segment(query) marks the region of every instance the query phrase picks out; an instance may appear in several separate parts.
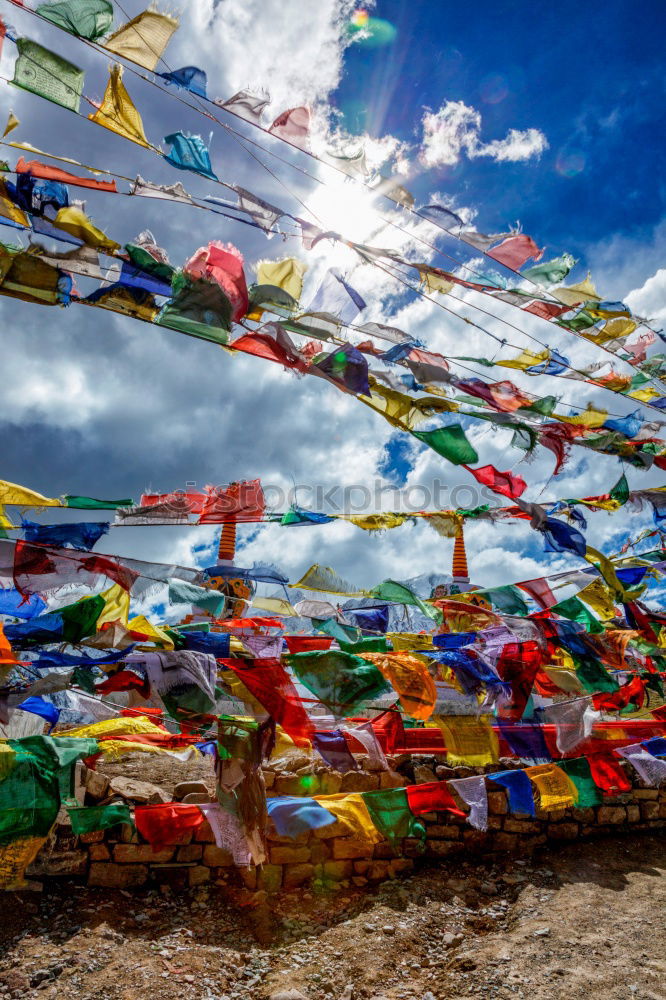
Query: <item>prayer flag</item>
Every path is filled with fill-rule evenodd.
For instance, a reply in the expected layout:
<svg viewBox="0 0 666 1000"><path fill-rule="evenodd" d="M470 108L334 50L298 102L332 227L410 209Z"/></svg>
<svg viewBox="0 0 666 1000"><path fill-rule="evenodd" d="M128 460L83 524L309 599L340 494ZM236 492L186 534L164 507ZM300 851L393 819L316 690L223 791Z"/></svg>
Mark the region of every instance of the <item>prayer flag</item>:
<svg viewBox="0 0 666 1000"><path fill-rule="evenodd" d="M132 101L122 81L123 67L115 63L110 70L110 75L102 102L96 112L89 116L90 120L144 147L151 147L146 138L141 117Z"/></svg>
<svg viewBox="0 0 666 1000"><path fill-rule="evenodd" d="M19 54L14 70L12 84L78 113L83 86L84 74L81 69L35 42L25 38L18 38L16 43Z"/></svg>
<svg viewBox="0 0 666 1000"><path fill-rule="evenodd" d="M109 0L57 0L57 2L43 3L36 8L36 13L66 31L79 37L94 41L98 40L109 32L113 23L113 6Z"/></svg>
<svg viewBox="0 0 666 1000"><path fill-rule="evenodd" d="M104 48L120 56L136 63L151 71L155 69L171 37L178 27L178 20L170 15L160 13L153 9L148 9L135 17L112 34L104 44Z"/></svg>

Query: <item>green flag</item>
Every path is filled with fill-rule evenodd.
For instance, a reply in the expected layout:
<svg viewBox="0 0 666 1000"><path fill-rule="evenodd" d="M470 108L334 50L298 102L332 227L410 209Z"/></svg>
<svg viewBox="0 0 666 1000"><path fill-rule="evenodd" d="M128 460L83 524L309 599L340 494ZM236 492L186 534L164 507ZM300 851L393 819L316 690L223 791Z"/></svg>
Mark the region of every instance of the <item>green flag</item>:
<svg viewBox="0 0 666 1000"><path fill-rule="evenodd" d="M542 286L546 286L562 282L576 264L575 260L570 254L566 253L561 256L538 264L521 272L521 276L526 278Z"/></svg>
<svg viewBox="0 0 666 1000"><path fill-rule="evenodd" d="M576 806L580 808L586 808L602 804L603 800L603 795L593 780L589 763L585 757L557 762L557 766L563 771L576 787L578 794Z"/></svg>
<svg viewBox="0 0 666 1000"><path fill-rule="evenodd" d="M33 41L23 38L18 38L16 44L20 55L15 63L13 84L78 113L83 86L84 74L79 68Z"/></svg>
<svg viewBox="0 0 666 1000"><path fill-rule="evenodd" d="M119 500L101 500L83 496L73 495L65 495L65 505L70 508L89 510L114 510L118 508L135 506L134 500L130 498Z"/></svg>
<svg viewBox="0 0 666 1000"><path fill-rule="evenodd" d="M105 829L120 824L131 824L132 822L129 806L125 803L109 803L111 804L89 807L67 808L74 834L79 835Z"/></svg>
<svg viewBox="0 0 666 1000"><path fill-rule="evenodd" d="M607 692L611 693L619 690L619 686L600 661L591 657L582 658L572 654L576 669L576 674L585 689L593 693Z"/></svg>
<svg viewBox="0 0 666 1000"><path fill-rule="evenodd" d="M618 481L609 493L610 498L614 500L619 506L623 506L629 500L629 488L624 472Z"/></svg>
<svg viewBox="0 0 666 1000"><path fill-rule="evenodd" d="M416 606L425 616L437 621L441 620L441 612L431 605L426 604L412 591L404 585L392 580L385 580L370 592L372 597L406 605Z"/></svg>
<svg viewBox="0 0 666 1000"><path fill-rule="evenodd" d="M391 650L388 641L384 635L379 637L365 637L356 642L350 643L339 642L340 646L343 651L354 654L365 652L386 652Z"/></svg>
<svg viewBox="0 0 666 1000"><path fill-rule="evenodd" d="M362 703L389 692L390 688L379 670L369 661L343 651L330 650L298 653L290 655L286 659L299 681L336 716L350 716Z"/></svg>
<svg viewBox="0 0 666 1000"><path fill-rule="evenodd" d="M467 439L463 430L459 423L446 427L438 428L434 430L421 432L413 431L413 435L453 464L458 465L474 463L478 461L478 455L476 451Z"/></svg>
<svg viewBox="0 0 666 1000"><path fill-rule="evenodd" d="M598 620L578 597L574 596L553 606L550 610L560 616L584 625L587 631L593 634L605 631L602 625Z"/></svg>
<svg viewBox="0 0 666 1000"><path fill-rule="evenodd" d="M407 793L404 788L396 788L362 793L362 797L374 824L378 830L391 844L395 848L399 846L399 841L405 838L416 838L424 842L426 835L425 824L413 814L409 807Z"/></svg>
<svg viewBox="0 0 666 1000"><path fill-rule="evenodd" d="M109 33L113 24L113 7L109 0L59 0L59 2L43 3L37 7L36 13L61 28L79 37L94 41Z"/></svg>

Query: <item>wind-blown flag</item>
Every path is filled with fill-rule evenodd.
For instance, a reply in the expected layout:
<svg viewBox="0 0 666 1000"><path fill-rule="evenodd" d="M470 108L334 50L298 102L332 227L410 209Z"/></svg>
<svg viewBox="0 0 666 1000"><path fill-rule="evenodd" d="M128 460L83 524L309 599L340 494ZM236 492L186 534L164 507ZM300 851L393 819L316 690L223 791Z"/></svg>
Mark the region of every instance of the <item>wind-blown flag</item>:
<svg viewBox="0 0 666 1000"><path fill-rule="evenodd" d="M539 261L543 254L529 235L520 233L509 237L492 250L487 251L488 256L511 269L518 271L525 264L528 259L532 258Z"/></svg>
<svg viewBox="0 0 666 1000"><path fill-rule="evenodd" d="M106 90L101 104L95 113L89 116L90 120L101 126L145 147L151 146L145 136L143 124L140 114L134 105L122 81L123 68L118 64L114 64L111 68Z"/></svg>
<svg viewBox="0 0 666 1000"><path fill-rule="evenodd" d="M83 87L84 74L81 69L35 42L25 38L19 38L16 42L19 56L15 64L13 84L78 113Z"/></svg>
<svg viewBox="0 0 666 1000"><path fill-rule="evenodd" d="M306 151L310 150L310 109L304 106L286 110L277 117L268 129L270 133L295 145Z"/></svg>
<svg viewBox="0 0 666 1000"><path fill-rule="evenodd" d="M495 469L491 464L474 469L465 464L464 466L476 480L494 491L510 498L520 497L527 487L526 482L519 476L507 471L503 472Z"/></svg>
<svg viewBox="0 0 666 1000"><path fill-rule="evenodd" d="M151 71L155 69L171 37L179 25L175 18L151 9L142 12L120 28L109 37L103 47L119 56L136 63Z"/></svg>

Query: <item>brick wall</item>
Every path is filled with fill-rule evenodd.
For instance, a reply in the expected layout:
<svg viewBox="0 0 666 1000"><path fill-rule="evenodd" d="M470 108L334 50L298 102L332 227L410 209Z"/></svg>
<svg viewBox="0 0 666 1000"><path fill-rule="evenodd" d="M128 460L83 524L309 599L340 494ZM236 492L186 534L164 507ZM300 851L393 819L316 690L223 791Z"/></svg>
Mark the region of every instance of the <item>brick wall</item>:
<svg viewBox="0 0 666 1000"><path fill-rule="evenodd" d="M56 826L49 841L27 873L30 878L75 877L92 886L122 888L151 884L168 885L177 890L209 883L250 893L261 890L271 893L295 888L309 882L320 889L335 883L360 886L391 877L414 866L418 859L448 858L455 855L506 852L526 855L538 847L623 832L653 831L666 826L666 790L646 787L627 763L622 765L633 785L632 790L593 808L538 812L533 817L509 813L505 790L488 781L489 827L486 832L475 830L463 818L440 812L423 817L428 832L424 851L416 840L403 840L397 854L387 841L374 846L349 835L340 823L292 839L280 837L273 831L268 834L269 857L266 864L256 869L237 869L229 853L217 847L207 821L193 834L187 834L176 844L160 850L152 849L130 825L77 837L73 837L66 813ZM313 794L338 791L370 790L379 787L397 787L409 781L396 772L334 774L319 774L316 790L303 784L298 775L268 780L268 794ZM447 777L468 776L470 769L448 769ZM416 766L416 779L431 780L427 773L420 774Z"/></svg>

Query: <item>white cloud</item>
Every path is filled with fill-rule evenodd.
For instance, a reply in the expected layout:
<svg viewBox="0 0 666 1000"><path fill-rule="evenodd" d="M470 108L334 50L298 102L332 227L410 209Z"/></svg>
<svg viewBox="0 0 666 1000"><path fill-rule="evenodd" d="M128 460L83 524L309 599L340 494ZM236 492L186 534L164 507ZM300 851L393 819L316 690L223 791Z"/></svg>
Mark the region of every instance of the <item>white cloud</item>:
<svg viewBox="0 0 666 1000"><path fill-rule="evenodd" d="M304 103L315 104L326 99L339 82L347 39L345 27L357 5L355 0L321 0L307 5L279 0L199 0L189 5L168 51L169 60L175 65L191 63L193 51L197 51L197 63L209 72L209 95L227 97L243 88L269 90L274 113ZM176 53L183 59L178 63Z"/></svg>
<svg viewBox="0 0 666 1000"><path fill-rule="evenodd" d="M504 139L483 143L480 138L482 124L481 113L461 101L446 101L437 112L426 112L423 118L423 139L420 154L421 161L427 168L456 164L465 154L470 159L487 157L499 162L514 162L525 161L541 154L549 146L545 135L534 127L523 131L511 128Z"/></svg>

